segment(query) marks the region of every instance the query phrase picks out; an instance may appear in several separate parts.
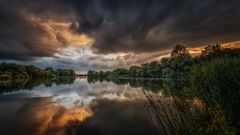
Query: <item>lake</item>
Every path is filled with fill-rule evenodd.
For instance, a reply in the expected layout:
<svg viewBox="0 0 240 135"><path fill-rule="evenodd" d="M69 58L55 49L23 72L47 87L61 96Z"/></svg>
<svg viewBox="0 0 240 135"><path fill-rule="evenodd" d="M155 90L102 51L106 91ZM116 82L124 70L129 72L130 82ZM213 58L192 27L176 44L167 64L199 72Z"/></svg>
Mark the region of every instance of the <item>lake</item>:
<svg viewBox="0 0 240 135"><path fill-rule="evenodd" d="M222 98L217 95L221 100L216 99L210 93L204 94L186 89L187 82L183 81L159 80L124 79L120 80L116 79L112 80L92 80L85 78L77 78L74 80L59 82L29 82L22 84L11 84L1 88L0 103L0 135L7 135L73 135L77 134L90 135L162 135L185 134L195 134L204 133L210 131L229 134L237 134L239 127L239 106L232 108L233 105L237 105L240 103L226 100L222 104Z"/></svg>

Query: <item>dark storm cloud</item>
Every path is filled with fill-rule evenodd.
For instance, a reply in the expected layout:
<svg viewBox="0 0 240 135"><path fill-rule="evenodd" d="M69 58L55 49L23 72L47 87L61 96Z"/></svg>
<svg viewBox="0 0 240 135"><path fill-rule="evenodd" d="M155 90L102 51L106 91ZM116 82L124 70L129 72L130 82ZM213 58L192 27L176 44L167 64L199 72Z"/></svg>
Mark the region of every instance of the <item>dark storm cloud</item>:
<svg viewBox="0 0 240 135"><path fill-rule="evenodd" d="M42 41L42 38L50 37L43 27L28 20L26 16L31 15L39 17L44 20L53 20L57 22L72 22L70 29L77 34L82 33L87 34L96 40L92 48L99 53L130 52L138 53L158 51L171 48L177 43L182 43L191 46L219 42L227 42L239 40L240 30L240 8L240 0L209 0L205 1L193 0L107 0L34 0L28 1L22 0L2 0L0 3L0 58L5 59L30 59L34 57L53 56L56 51L57 46L51 45L51 42ZM57 40L63 39L57 35Z"/></svg>
<svg viewBox="0 0 240 135"><path fill-rule="evenodd" d="M120 52L118 51L127 52L131 51L134 52L143 52L156 51L172 47L177 43L184 43L188 45L195 45L212 43L217 42L227 42L239 40L240 28L240 20L239 16L240 12L239 5L240 7L240 0L234 0L230 1L224 0L210 0L206 1L188 0L169 0L171 1L163 0L87 0L80 1L73 1L73 6L77 15L77 20L78 24L73 25L73 29L76 31L90 34L97 39L93 47L99 52L103 53Z"/></svg>
<svg viewBox="0 0 240 135"><path fill-rule="evenodd" d="M48 39L50 38L47 32L38 24L34 24L21 14L21 10L16 9L18 8L13 7L10 5L5 5L1 3L0 8L0 58L3 59L29 60L34 58L35 57L52 56L55 51L55 49L50 43L46 42L43 38Z"/></svg>
<svg viewBox="0 0 240 135"><path fill-rule="evenodd" d="M79 9L76 5L76 12L80 14L77 21L79 25L76 25L79 27L74 27L77 31L90 34L96 38L96 43L93 47L99 52L107 53L123 51L124 52L130 52L128 51L136 52L151 51L157 48L164 48L162 44L167 42L162 40L157 42L151 41L147 39L147 33L155 26L160 26L165 27L163 24L167 18L173 14L174 10L178 8L177 6L183 4L177 0L172 1L146 0L139 1L139 0L101 0L99 1L93 1L89 2L83 7L80 6ZM160 36L156 38L161 38Z"/></svg>
<svg viewBox="0 0 240 135"><path fill-rule="evenodd" d="M71 17L70 10L64 3L64 1L59 0L60 4L57 0L33 0L29 1L23 0L1 0L0 3L0 59L8 59L19 60L23 61L30 60L41 57L53 57L59 47L60 43L58 42L64 43L64 39L55 33L56 35L47 29L47 27L41 24L50 20L53 20L58 23L67 22L71 21Z"/></svg>

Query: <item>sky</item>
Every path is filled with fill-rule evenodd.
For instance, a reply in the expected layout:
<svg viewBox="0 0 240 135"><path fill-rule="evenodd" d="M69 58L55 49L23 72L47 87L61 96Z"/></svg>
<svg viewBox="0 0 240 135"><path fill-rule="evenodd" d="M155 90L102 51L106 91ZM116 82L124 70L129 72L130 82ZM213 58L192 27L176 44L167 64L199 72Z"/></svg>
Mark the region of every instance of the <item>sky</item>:
<svg viewBox="0 0 240 135"><path fill-rule="evenodd" d="M121 67L127 67L159 59L168 55L172 48L177 44L182 44L192 49L192 54L201 47L205 45L219 43L232 46L240 46L240 0L207 0L203 1L197 0L0 0L0 62L11 62L21 64L31 64L42 67L50 66L56 68L71 68L78 72L85 72L91 69L102 70L109 70Z"/></svg>

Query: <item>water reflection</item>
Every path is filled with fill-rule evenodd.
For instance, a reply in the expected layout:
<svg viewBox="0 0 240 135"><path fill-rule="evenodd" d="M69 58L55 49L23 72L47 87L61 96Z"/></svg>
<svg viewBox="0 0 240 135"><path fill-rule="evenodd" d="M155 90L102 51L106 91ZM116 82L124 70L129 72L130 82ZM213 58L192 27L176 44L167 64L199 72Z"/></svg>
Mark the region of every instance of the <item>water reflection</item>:
<svg viewBox="0 0 240 135"><path fill-rule="evenodd" d="M12 81L0 81L0 93L9 92L17 91L22 90L27 90L31 91L32 90L36 87L40 85L44 85L46 87L50 87L54 84L58 85L63 84L72 84L74 82L75 78L73 77L59 77L61 78L53 79L35 79L26 80Z"/></svg>
<svg viewBox="0 0 240 135"><path fill-rule="evenodd" d="M135 134L140 135L155 135L159 134L163 135L184 134L237 134L239 129L238 124L239 118L236 111L232 107L240 104L231 100L227 100L223 98L224 103L219 99L213 98L222 94L218 93L214 93L214 95L198 90L192 89L190 83L186 81L158 80L126 79L103 79L99 80L93 79L82 79L78 78L75 80L71 80L55 82L50 81L34 83L27 85L6 87L8 92L3 92L0 98L0 134L33 134L56 135L67 134L122 135L131 135ZM28 88L32 89L29 92Z"/></svg>
<svg viewBox="0 0 240 135"><path fill-rule="evenodd" d="M120 79L114 80L113 78L113 82L118 85L128 85L135 88L142 88L144 94L148 100L145 105L145 107L148 111L148 113L152 120L159 134L203 134L239 134L240 124L239 111L240 113L239 105L240 101L239 88L235 86L240 85L235 83L231 86L227 88L225 83L217 81L213 83L211 87L203 85L204 83L200 82L202 85L198 85L196 81L193 82L185 80L180 81L176 80L161 80L131 79ZM99 80L99 82L110 81L108 80ZM97 80L93 80L96 82Z"/></svg>

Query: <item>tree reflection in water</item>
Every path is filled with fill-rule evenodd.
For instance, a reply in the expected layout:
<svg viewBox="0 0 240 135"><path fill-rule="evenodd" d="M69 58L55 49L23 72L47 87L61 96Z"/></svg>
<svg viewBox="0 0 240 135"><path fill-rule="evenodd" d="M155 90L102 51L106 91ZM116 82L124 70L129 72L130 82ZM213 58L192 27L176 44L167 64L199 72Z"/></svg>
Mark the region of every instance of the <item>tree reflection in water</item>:
<svg viewBox="0 0 240 135"><path fill-rule="evenodd" d="M234 135L239 133L239 102L239 91L235 89L228 88L228 91L221 91L223 83L218 84L214 84L213 88L216 90L205 90L202 88L195 88L195 82L183 81L175 80L139 79L110 79L104 81L111 81L118 85L128 85L135 88L142 88L143 92L148 100L144 105L144 106L148 113L149 118L152 122L159 134L164 134L168 135L177 134L205 134L228 135ZM104 82L102 78L100 82ZM91 83L91 79L87 81ZM99 81L95 79L94 82ZM234 97L234 100L231 98ZM225 86L222 88L226 88Z"/></svg>
<svg viewBox="0 0 240 135"><path fill-rule="evenodd" d="M11 92L21 90L27 90L31 91L32 90L36 87L40 85L45 85L46 87L50 87L54 84L58 85L65 84L72 84L74 82L75 78L73 77L59 77L61 78L53 79L48 79L38 78L30 80L11 81L6 81L0 82L0 93L9 92Z"/></svg>
<svg viewBox="0 0 240 135"><path fill-rule="evenodd" d="M114 133L119 134L162 134L168 135L177 134L196 135L194 134L229 135L234 135L239 133L239 91L232 89L236 87L224 87L225 91L221 88L224 83L219 83L213 82L212 87L216 90L207 90L202 87L194 87L199 85L194 84L196 81L161 80L157 79L110 79L103 78L99 79L93 78L89 78L83 83L78 82L72 87L66 85L66 92L59 96L59 100L63 100L64 104L67 100L74 97L67 97L66 93L71 96L71 89L75 90L79 87L79 95L75 98L84 98L84 95L89 96L95 96L95 98L87 100L91 103L87 110L82 108L60 109L48 102L42 102L45 104L38 104L31 101L20 111L16 113L18 117L31 125L31 121L38 123L38 121L41 125L38 131L39 133L54 134L55 130L65 134L108 134ZM63 78L58 80L29 80L21 82L7 82L0 85L1 91L6 92L15 91L23 89L31 90L38 85L44 85L50 88L54 84L62 86L58 84L70 84L74 82L74 78ZM142 94L143 99L139 100L110 100L103 96L104 92L115 93L120 98L121 94L130 94L128 93L116 93L119 89L130 92L136 90ZM52 124L43 125L44 120L48 121L50 118ZM61 88L57 88L56 93L53 94L56 98L57 92L62 92ZM80 95L85 89L86 93ZM37 102L41 99L33 99ZM48 109L53 112L51 113L47 112ZM30 116L33 119L25 119ZM60 101L56 101L59 105ZM137 98L137 95L132 96ZM149 125L149 120L152 125ZM92 105L96 102L98 104ZM12 102L7 103L12 104Z"/></svg>

